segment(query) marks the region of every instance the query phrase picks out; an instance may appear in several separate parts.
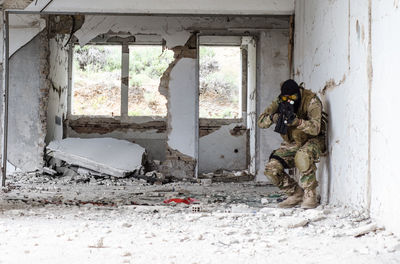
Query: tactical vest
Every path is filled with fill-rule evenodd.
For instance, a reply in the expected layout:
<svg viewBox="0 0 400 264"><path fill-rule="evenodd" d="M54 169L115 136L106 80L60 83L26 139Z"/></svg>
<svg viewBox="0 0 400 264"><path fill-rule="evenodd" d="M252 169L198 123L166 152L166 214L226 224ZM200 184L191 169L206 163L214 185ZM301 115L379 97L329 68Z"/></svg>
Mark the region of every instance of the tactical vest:
<svg viewBox="0 0 400 264"><path fill-rule="evenodd" d="M291 127L288 128L288 133L285 135L281 135L284 141L289 142L296 142L297 145L300 146L304 145L309 139L320 136L325 136L326 129L327 123L323 120L327 120L324 112L323 111L321 121L321 127L320 132L318 136L313 136L305 133L297 128ZM311 100L316 97L319 100L315 93L309 90L300 87L301 91L301 104L296 114L301 119L306 120L308 119L307 114L308 107Z"/></svg>

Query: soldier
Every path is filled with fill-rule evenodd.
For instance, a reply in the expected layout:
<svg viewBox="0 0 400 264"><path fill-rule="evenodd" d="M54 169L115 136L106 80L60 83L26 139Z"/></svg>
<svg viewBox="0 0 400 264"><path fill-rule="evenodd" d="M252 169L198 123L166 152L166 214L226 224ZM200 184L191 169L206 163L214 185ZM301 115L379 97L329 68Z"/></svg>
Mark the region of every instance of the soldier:
<svg viewBox="0 0 400 264"><path fill-rule="evenodd" d="M311 91L299 86L294 80L289 79L282 84L281 89L281 93L261 115L258 120L258 126L261 128L268 128L273 124L283 125L285 129L280 131L283 141L279 149L273 151L266 166L264 173L273 184L277 186L287 194L288 198L277 205L282 208L288 208L293 207L301 203L301 208L315 208L318 204L316 193L316 188L318 185L316 178L316 164L319 160L320 153L325 151L325 140L324 140L326 125L322 110L322 103L316 94ZM301 175L300 179L298 183L285 172L286 169L296 167ZM282 106L291 106L292 112L290 117L283 121ZM277 132L278 125L275 130Z"/></svg>

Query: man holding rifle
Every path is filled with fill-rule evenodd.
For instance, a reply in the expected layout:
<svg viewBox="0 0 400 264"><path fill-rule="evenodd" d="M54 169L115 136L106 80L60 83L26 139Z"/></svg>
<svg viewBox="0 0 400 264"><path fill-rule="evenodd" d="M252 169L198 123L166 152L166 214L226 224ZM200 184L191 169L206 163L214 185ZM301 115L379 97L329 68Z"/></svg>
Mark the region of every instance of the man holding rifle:
<svg viewBox="0 0 400 264"><path fill-rule="evenodd" d="M315 208L318 204L316 193L316 188L318 185L316 178L316 164L319 160L320 154L325 151L325 135L327 122L326 115L322 110L322 103L316 94L311 91L299 86L294 80L289 79L282 84L281 89L281 93L261 115L258 120L258 124L260 128L269 128L272 124L276 124L275 128L275 132L280 133L284 141L282 143L280 148L272 152L269 161L266 166L264 174L268 177L271 182L285 192L289 196L286 200L277 205L282 208L289 208L301 204L301 208ZM285 172L285 169L290 169L296 167L301 174L299 184Z"/></svg>

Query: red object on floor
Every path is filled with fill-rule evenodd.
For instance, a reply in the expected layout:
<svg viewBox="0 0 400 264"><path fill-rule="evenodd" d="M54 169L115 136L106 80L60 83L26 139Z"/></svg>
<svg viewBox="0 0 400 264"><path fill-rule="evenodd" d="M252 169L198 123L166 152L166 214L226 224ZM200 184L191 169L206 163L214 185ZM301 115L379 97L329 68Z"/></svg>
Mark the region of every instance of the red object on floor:
<svg viewBox="0 0 400 264"><path fill-rule="evenodd" d="M180 203L191 204L199 200L194 199L189 197L189 198L184 199L178 198L173 198L168 200L164 200L163 203L172 203L170 202Z"/></svg>

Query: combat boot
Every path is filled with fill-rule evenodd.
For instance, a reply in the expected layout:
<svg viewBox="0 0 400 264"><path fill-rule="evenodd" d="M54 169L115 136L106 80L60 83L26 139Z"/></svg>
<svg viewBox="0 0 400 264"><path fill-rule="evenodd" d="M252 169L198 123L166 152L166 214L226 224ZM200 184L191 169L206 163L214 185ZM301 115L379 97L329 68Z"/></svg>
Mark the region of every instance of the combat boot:
<svg viewBox="0 0 400 264"><path fill-rule="evenodd" d="M304 189L304 194L303 201L301 205L301 208L306 209L312 209L318 206L317 195L316 196L316 191L315 187L314 189L305 188L307 189Z"/></svg>
<svg viewBox="0 0 400 264"><path fill-rule="evenodd" d="M295 206L301 203L303 199L304 192L302 188L298 186L296 186L296 189L294 193L285 200L279 203L278 206L278 207L283 208L290 208Z"/></svg>

